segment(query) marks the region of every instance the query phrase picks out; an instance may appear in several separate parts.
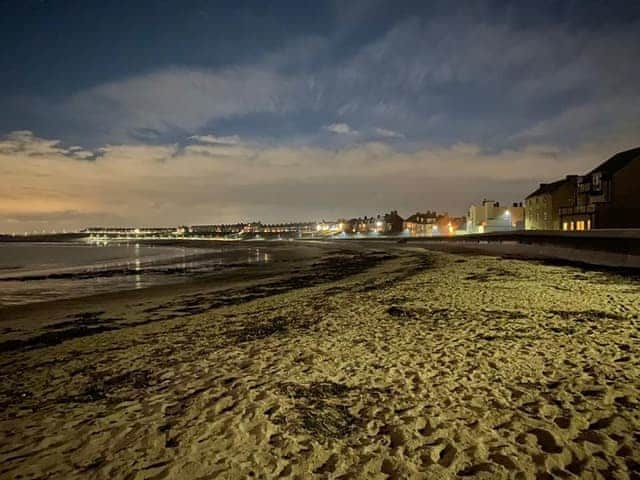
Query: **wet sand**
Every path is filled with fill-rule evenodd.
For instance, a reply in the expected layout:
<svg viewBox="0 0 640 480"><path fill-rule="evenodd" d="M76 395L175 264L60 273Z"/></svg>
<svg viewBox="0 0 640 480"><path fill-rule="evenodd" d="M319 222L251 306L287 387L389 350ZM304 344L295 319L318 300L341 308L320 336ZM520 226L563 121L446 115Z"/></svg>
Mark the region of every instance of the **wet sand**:
<svg viewBox="0 0 640 480"><path fill-rule="evenodd" d="M432 252L408 245L332 246L319 257L249 283L239 278L224 285L190 285L193 290L148 292L144 299L135 295L79 301L58 306L68 317L43 322L44 310L21 314L32 321L19 333L6 332L1 355L0 478L304 478L505 478L637 478L640 473L640 336L640 283L630 276L511 259Z"/></svg>

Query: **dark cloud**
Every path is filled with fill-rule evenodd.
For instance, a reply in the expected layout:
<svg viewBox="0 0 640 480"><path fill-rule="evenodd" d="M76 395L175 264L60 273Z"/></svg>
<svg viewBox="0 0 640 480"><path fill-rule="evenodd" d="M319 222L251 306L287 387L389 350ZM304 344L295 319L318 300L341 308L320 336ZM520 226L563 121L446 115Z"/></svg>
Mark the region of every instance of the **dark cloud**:
<svg viewBox="0 0 640 480"><path fill-rule="evenodd" d="M214 130L222 135L288 143L305 142L315 145L341 147L346 143L327 125L344 125L365 135L350 141L359 141L378 130L401 132L407 144L449 144L461 141L480 143L491 149L545 142L568 145L626 126L640 116L637 83L640 73L640 21L611 18L610 23L597 26L587 23L558 21L572 9L558 7L557 18L549 15L527 24L521 20L529 10L510 7L500 11L498 2L482 8L446 9L438 3L430 14L412 7L389 17L367 36L352 33L349 18L368 19L373 13L364 6L338 11L334 29L315 36L298 32L266 55L233 65L165 66L161 63L144 73L124 76L55 98L38 97L30 102L29 117L41 117L39 124L49 124L42 132L58 138L87 142L93 146L114 142L161 142ZM50 118L59 119L52 127Z"/></svg>

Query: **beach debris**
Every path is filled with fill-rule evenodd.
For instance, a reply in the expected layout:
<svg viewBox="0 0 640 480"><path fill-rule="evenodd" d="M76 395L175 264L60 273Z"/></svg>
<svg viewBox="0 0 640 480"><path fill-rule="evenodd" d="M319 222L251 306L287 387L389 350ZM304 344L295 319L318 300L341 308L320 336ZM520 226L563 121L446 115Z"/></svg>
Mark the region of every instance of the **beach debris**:
<svg viewBox="0 0 640 480"><path fill-rule="evenodd" d="M411 310L404 307L394 305L388 308L387 311L388 314L394 317L403 318L407 319L414 318L417 316L416 312Z"/></svg>
<svg viewBox="0 0 640 480"><path fill-rule="evenodd" d="M58 403L90 403L112 398L118 398L118 394L122 391L129 389L139 390L149 387L152 383L152 376L150 370L133 370L121 374L105 378L99 378L96 373L79 393L71 395L65 396L57 400Z"/></svg>
<svg viewBox="0 0 640 480"><path fill-rule="evenodd" d="M332 439L344 437L363 425L362 421L350 413L345 397L353 390L346 385L330 381L318 381L305 385L288 382L278 385L279 392L295 402L293 407L273 417L272 421L277 424L287 425L288 428L318 435L326 439Z"/></svg>

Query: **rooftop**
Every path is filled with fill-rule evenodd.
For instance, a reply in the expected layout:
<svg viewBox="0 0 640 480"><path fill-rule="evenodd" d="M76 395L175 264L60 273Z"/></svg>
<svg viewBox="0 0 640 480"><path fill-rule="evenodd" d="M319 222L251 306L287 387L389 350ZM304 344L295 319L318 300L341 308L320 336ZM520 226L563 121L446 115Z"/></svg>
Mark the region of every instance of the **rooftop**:
<svg viewBox="0 0 640 480"><path fill-rule="evenodd" d="M600 172L608 174L612 174L625 167L631 162L640 158L640 147L636 147L636 148L621 152L618 153L588 173L587 176L597 172Z"/></svg>
<svg viewBox="0 0 640 480"><path fill-rule="evenodd" d="M525 198L528 199L537 196L546 194L550 194L562 186L569 182L576 181L578 176L567 176L566 178L550 183L540 184L539 188Z"/></svg>

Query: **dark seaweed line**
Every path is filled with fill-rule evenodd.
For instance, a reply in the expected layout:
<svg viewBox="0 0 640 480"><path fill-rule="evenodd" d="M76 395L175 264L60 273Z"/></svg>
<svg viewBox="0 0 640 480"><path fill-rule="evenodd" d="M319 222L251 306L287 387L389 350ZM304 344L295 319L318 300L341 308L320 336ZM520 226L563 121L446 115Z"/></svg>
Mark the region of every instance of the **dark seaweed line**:
<svg viewBox="0 0 640 480"><path fill-rule="evenodd" d="M62 323L77 325L62 330L50 331L25 339L17 339L0 342L0 354L18 351L34 350L58 345L68 340L96 335L105 332L167 320L183 315L192 315L202 313L226 306L236 305L280 294L299 289L318 285L323 283L334 282L366 271L385 261L397 257L386 254L374 253L364 254L360 253L353 255L334 255L313 264L311 268L318 269L311 273L295 276L263 285L259 285L236 292L231 296L224 296L212 302L204 304L197 298L199 304L189 306L189 300L176 305L176 310L168 315L145 320L131 325L107 323L95 326L95 318L91 324L83 317L92 313L86 312L78 317L72 317L71 321ZM117 321L117 319L105 319L104 322Z"/></svg>

